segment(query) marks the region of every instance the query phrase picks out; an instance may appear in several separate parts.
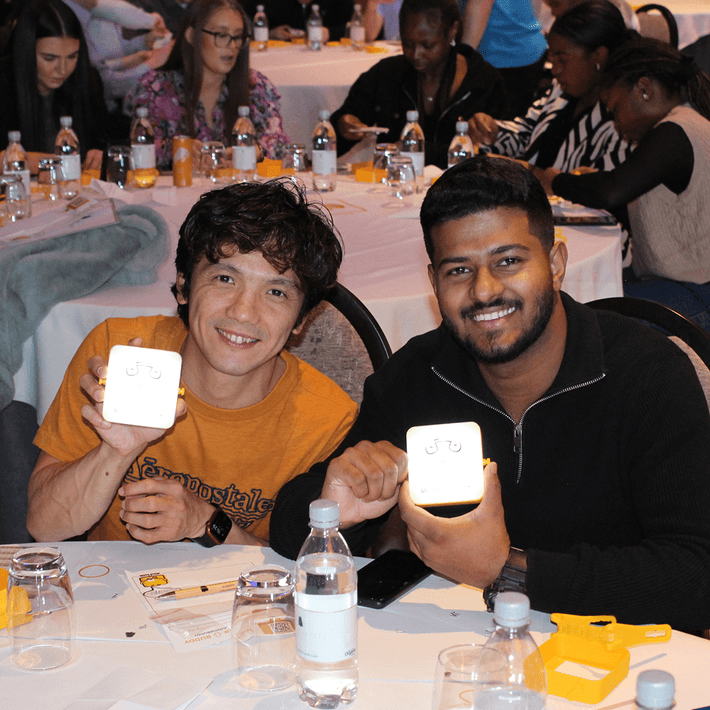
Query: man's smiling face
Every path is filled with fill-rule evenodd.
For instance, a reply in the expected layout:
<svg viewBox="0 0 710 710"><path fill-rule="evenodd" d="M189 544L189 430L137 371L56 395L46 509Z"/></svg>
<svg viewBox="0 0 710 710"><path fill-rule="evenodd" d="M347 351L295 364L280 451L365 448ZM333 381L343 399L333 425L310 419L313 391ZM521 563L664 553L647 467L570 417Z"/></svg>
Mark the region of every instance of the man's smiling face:
<svg viewBox="0 0 710 710"><path fill-rule="evenodd" d="M297 276L290 269L281 275L259 252L241 253L237 251L213 264L204 255L193 270L189 294L189 331L183 351L184 367L203 376L258 378L271 376L278 356L291 333L297 331L296 324L304 298ZM180 293L182 279L179 274L177 285ZM180 294L177 302L186 303L186 299Z"/></svg>
<svg viewBox="0 0 710 710"><path fill-rule="evenodd" d="M502 363L512 361L535 344L544 332L552 315L562 280L553 264L558 254L559 244L548 253L538 237L530 233L527 213L517 208L501 207L444 222L430 229L435 252L433 262L429 267L429 276L438 300L444 324L454 337L476 360L487 363Z"/></svg>

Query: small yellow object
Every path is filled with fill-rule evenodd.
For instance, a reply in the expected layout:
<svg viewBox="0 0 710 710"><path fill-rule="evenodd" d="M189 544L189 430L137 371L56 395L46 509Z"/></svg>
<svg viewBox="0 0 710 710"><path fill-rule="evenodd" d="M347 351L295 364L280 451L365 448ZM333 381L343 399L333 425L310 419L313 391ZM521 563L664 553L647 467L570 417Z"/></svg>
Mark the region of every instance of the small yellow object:
<svg viewBox="0 0 710 710"><path fill-rule="evenodd" d="M257 165L257 172L259 176L267 178L277 178L281 173L281 161L267 158L265 158L262 162Z"/></svg>
<svg viewBox="0 0 710 710"><path fill-rule="evenodd" d="M90 184L93 179L100 179L100 170L91 169L82 171L81 176L81 185L86 186Z"/></svg>
<svg viewBox="0 0 710 710"><path fill-rule="evenodd" d="M558 241L566 243L567 242L567 238L566 237L562 232L562 231L559 227L555 227L554 232L554 237L555 241Z"/></svg>
<svg viewBox="0 0 710 710"><path fill-rule="evenodd" d="M289 43L283 40L271 40L271 39L267 41L267 45L268 49L285 48Z"/></svg>
<svg viewBox="0 0 710 710"><path fill-rule="evenodd" d="M351 39L348 37L342 37L340 40L339 44L343 45L344 46L350 46L351 44Z"/></svg>
<svg viewBox="0 0 710 710"><path fill-rule="evenodd" d="M671 638L671 629L669 625L634 626L617 623L614 616L579 616L564 614L552 614L551 619L559 628L539 649L546 667L548 686L548 693L574 701L595 704L601 702L629 673L630 660L629 647L645 644L665 642ZM557 671L558 667L567 661L606 671L606 675L598 680L591 680ZM593 626L599 622L610 622L603 626Z"/></svg>
<svg viewBox="0 0 710 710"><path fill-rule="evenodd" d="M387 48L374 45L366 45L365 50L366 52L371 53L387 53Z"/></svg>
<svg viewBox="0 0 710 710"><path fill-rule="evenodd" d="M296 45L305 45L306 43L306 38L304 37L301 37L297 38L291 38L291 44Z"/></svg>
<svg viewBox="0 0 710 710"><path fill-rule="evenodd" d="M8 624L7 603L7 584L9 575L7 570L0 568L0 629L8 627L15 627L31 621L32 616L28 613L32 610L26 590L17 587L13 587L12 592L13 599L19 601L18 608L18 612L10 624Z"/></svg>
<svg viewBox="0 0 710 710"><path fill-rule="evenodd" d="M341 42L339 41L330 41L326 43L326 46L331 47L336 47L340 46Z"/></svg>
<svg viewBox="0 0 710 710"><path fill-rule="evenodd" d="M355 175L356 181L373 183L374 182L382 182L386 177L386 170L380 169L373 170L372 168L360 168L355 171Z"/></svg>

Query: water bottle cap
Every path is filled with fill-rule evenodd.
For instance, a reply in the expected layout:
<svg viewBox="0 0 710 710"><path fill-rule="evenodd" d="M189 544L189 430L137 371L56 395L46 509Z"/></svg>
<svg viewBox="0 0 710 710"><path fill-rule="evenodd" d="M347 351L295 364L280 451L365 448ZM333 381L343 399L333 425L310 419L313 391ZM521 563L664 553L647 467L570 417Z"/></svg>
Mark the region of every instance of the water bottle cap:
<svg viewBox="0 0 710 710"><path fill-rule="evenodd" d="M361 12L361 5L359 4L354 4L354 10L359 12L360 10Z"/></svg>
<svg viewBox="0 0 710 710"><path fill-rule="evenodd" d="M60 117L60 125L64 128L71 128L72 124L72 117L70 116L64 116Z"/></svg>
<svg viewBox="0 0 710 710"><path fill-rule="evenodd" d="M339 515L339 506L337 502L326 499L319 499L311 502L309 509L310 521L310 526L314 528L329 528L338 526L340 522Z"/></svg>
<svg viewBox="0 0 710 710"><path fill-rule="evenodd" d="M516 628L529 624L529 619L530 603L528 597L522 593L514 592L501 592L495 597L494 604L494 620L496 624L511 628Z"/></svg>
<svg viewBox="0 0 710 710"><path fill-rule="evenodd" d="M257 5L256 9L258 13L259 12L264 12L264 5Z"/></svg>
<svg viewBox="0 0 710 710"><path fill-rule="evenodd" d="M637 679L637 704L645 708L652 709L664 709L672 707L674 699L674 692L675 688L674 679L670 673L660 670L647 670L640 673Z"/></svg>
<svg viewBox="0 0 710 710"><path fill-rule="evenodd" d="M318 117L320 121L325 121L329 120L330 116L330 111L323 109L318 112Z"/></svg>
<svg viewBox="0 0 710 710"><path fill-rule="evenodd" d="M12 131L8 132L8 140L11 142L19 142L21 138L21 134L20 131Z"/></svg>
<svg viewBox="0 0 710 710"><path fill-rule="evenodd" d="M313 4L312 7L312 11L319 11L319 5L317 4Z"/></svg>
<svg viewBox="0 0 710 710"><path fill-rule="evenodd" d="M411 123L419 121L418 120L419 116L418 111L414 110L409 110L411 111L407 111L406 116L407 122Z"/></svg>
<svg viewBox="0 0 710 710"><path fill-rule="evenodd" d="M146 118L148 115L148 107L144 106L141 106L136 108L136 116L139 118Z"/></svg>
<svg viewBox="0 0 710 710"><path fill-rule="evenodd" d="M250 107L248 106L239 106L238 109L238 115L241 117L248 117L250 113Z"/></svg>
<svg viewBox="0 0 710 710"><path fill-rule="evenodd" d="M456 129L457 133L463 133L468 131L468 122L466 121L458 121L456 124Z"/></svg>

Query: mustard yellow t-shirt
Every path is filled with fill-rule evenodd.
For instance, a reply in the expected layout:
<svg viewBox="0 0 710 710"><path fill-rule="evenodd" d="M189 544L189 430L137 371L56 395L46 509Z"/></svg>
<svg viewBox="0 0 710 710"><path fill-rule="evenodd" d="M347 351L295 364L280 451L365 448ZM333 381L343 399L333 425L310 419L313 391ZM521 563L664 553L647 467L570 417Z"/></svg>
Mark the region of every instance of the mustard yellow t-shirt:
<svg viewBox="0 0 710 710"><path fill-rule="evenodd" d="M287 369L269 395L259 403L241 409L229 410L208 405L186 390L187 415L179 419L162 439L148 446L126 473L124 482L160 475L176 479L192 492L226 512L237 525L260 537L268 539L270 513L278 490L289 480L331 454L349 429L356 415L357 405L332 380L288 352L282 352ZM180 319L162 316L129 319L109 319L95 328L84 341L71 362L58 392L35 439L37 447L64 463L74 461L98 446L101 439L81 416L81 407L87 400L79 385L79 377L88 371L87 362L96 353L107 359L112 345L125 344L132 338L141 336L145 347L179 351L187 332ZM108 510L89 532L89 538L97 540L131 539L119 517L120 501L117 496Z"/></svg>

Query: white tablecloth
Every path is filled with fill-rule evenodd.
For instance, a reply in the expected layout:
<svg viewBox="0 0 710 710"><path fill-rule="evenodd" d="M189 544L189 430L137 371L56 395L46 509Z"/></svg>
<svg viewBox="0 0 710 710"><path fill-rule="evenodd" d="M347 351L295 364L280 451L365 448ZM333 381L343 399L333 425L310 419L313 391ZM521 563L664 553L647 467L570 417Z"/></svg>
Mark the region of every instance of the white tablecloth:
<svg viewBox="0 0 710 710"><path fill-rule="evenodd" d="M440 317L427 275L428 262L418 218L422 195L414 197L408 205L395 204L384 187L355 182L352 178L341 178L335 192L324 195L323 200L331 211L344 242L344 259L339 280L365 303L383 328L393 349L399 348L412 337L437 327ZM58 388L71 357L90 330L107 318L175 313L175 302L169 287L175 281L174 256L180 226L190 208L209 184L197 180L193 187L180 189L168 187L142 192L129 192L128 196L143 201L162 215L169 224L172 241L169 257L159 272L158 281L150 286L116 288L56 305L41 323L34 337L25 342L23 366L15 378L15 398L32 404L43 418ZM615 227L563 227L561 233L566 240L570 256L564 289L579 301L622 295L620 230ZM170 178L160 178L160 184L170 185Z"/></svg>
<svg viewBox="0 0 710 710"><path fill-rule="evenodd" d="M281 97L281 113L286 133L292 141L310 145L312 133L318 121L318 110L327 109L332 112L339 108L345 100L350 87L359 76L385 57L400 53L399 47L392 44L378 43L377 47L386 48L386 52L371 53L364 51L356 51L344 46L330 47L326 46L319 52L310 51L304 46L292 46L270 49L265 52L252 51L250 56L251 66L266 75L275 86Z"/></svg>
<svg viewBox="0 0 710 710"><path fill-rule="evenodd" d="M160 570L182 566L203 566L211 562L277 562L292 570L293 562L281 558L268 548L225 546L207 550L189 542L147 546L133 542L59 543L68 564L76 601L77 630L76 657L65 667L45 672L18 671L10 659L6 631L0 631L0 706L20 710L61 710L117 669L128 679L145 671L186 680L197 678L213 679L211 685L188 706L196 710L308 710L298 699L295 687L276 693L259 693L242 690L234 676L229 642L196 651L176 653L159 628L149 620L147 610L127 582L125 571ZM431 576L385 610L359 609L358 656L360 683L354 710L430 710L432 683L437 654L442 649L458 643L484 643L493 626L491 615L485 611L480 591ZM547 710L632 708L636 676L643 670L657 667L673 674L676 681L676 710L690 710L710 704L710 692L704 678L710 663L710 642L675 631L668 643L631 648L630 673L599 706L589 706L548 695ZM539 645L556 629L545 613L531 612L531 632ZM92 705L88 699L70 708L109 708L112 704ZM92 578L83 575L103 573L103 568L85 569L91 565L106 565L106 575Z"/></svg>

